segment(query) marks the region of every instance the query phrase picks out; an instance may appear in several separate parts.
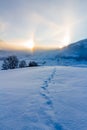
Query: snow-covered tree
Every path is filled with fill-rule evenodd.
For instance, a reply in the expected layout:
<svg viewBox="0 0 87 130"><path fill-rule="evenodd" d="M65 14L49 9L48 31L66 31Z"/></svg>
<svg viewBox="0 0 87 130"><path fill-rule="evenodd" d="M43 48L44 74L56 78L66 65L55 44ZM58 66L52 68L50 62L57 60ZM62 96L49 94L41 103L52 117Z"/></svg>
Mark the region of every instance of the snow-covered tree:
<svg viewBox="0 0 87 130"><path fill-rule="evenodd" d="M27 66L26 61L22 60L21 62L20 60L19 67L19 68L23 68Z"/></svg>
<svg viewBox="0 0 87 130"><path fill-rule="evenodd" d="M32 61L29 63L29 67L34 67L39 65L35 62L35 61Z"/></svg>
<svg viewBox="0 0 87 130"><path fill-rule="evenodd" d="M14 69L18 67L18 62L19 62L17 57L15 56L10 56L6 58L5 58L3 63L2 68L6 70L9 69Z"/></svg>

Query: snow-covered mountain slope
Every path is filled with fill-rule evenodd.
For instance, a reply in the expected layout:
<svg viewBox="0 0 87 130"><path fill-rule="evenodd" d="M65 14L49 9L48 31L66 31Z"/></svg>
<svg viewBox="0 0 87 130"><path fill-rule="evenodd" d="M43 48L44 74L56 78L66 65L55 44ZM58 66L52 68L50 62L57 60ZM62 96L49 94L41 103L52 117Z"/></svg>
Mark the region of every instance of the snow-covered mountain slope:
<svg viewBox="0 0 87 130"><path fill-rule="evenodd" d="M71 44L68 46L64 48L60 51L61 53L60 52L61 56L68 57L79 57L79 56L83 58L83 59L87 59L87 39L86 39L79 41L75 43Z"/></svg>
<svg viewBox="0 0 87 130"><path fill-rule="evenodd" d="M0 130L87 130L87 92L86 94L87 88L87 69L83 68L67 67L36 67L38 68L17 69L16 70L0 71Z"/></svg>
<svg viewBox="0 0 87 130"><path fill-rule="evenodd" d="M27 58L26 57L31 55L31 53L29 52L20 51L16 51L4 50L0 50L0 60L2 60L7 57L9 56L13 56L14 55L18 57L19 59L23 58Z"/></svg>
<svg viewBox="0 0 87 130"><path fill-rule="evenodd" d="M58 65L57 60L58 50L48 50L44 51L36 51L33 53L32 53L29 57L25 58L29 60L27 61L31 60L29 61L34 61L38 62L39 65L46 65L50 66L54 65Z"/></svg>

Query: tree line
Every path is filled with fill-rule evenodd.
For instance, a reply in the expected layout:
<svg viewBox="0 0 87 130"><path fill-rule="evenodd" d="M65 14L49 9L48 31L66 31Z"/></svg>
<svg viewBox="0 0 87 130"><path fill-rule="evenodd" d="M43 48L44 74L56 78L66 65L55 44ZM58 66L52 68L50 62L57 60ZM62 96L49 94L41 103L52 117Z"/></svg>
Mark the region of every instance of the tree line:
<svg viewBox="0 0 87 130"><path fill-rule="evenodd" d="M31 61L27 64L25 60L18 61L20 60L16 57L18 56L8 56L8 57L4 59L2 66L2 69L5 70L19 68L30 67L34 67L39 65L34 61Z"/></svg>

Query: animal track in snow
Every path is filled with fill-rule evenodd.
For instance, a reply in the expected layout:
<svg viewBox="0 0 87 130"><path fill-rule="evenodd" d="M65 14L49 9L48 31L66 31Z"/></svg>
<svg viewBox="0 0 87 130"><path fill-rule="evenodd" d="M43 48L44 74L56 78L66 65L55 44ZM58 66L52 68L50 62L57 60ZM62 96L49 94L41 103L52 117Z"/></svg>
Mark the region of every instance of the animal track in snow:
<svg viewBox="0 0 87 130"><path fill-rule="evenodd" d="M56 68L54 68L51 74L48 78L48 79L44 81L43 85L41 87L40 94L43 98L44 100L43 105L44 103L44 108L40 108L42 109L43 112L44 110L44 114L49 120L49 121L53 128L53 130L63 130L62 126L57 122L56 118L56 114L54 110L53 103L51 99L50 94L48 89L50 84L51 83L53 78L54 78L56 72Z"/></svg>

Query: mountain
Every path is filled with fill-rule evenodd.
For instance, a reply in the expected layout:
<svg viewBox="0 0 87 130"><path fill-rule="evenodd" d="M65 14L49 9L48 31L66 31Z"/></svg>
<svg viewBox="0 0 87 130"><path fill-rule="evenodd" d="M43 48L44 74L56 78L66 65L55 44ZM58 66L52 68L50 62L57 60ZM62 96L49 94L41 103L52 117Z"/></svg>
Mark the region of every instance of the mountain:
<svg viewBox="0 0 87 130"><path fill-rule="evenodd" d="M85 40L81 40L72 44L68 45L69 46L62 48L64 49L60 50L59 56L69 58L79 58L79 57L83 59L86 59L87 61L87 39L83 39Z"/></svg>

